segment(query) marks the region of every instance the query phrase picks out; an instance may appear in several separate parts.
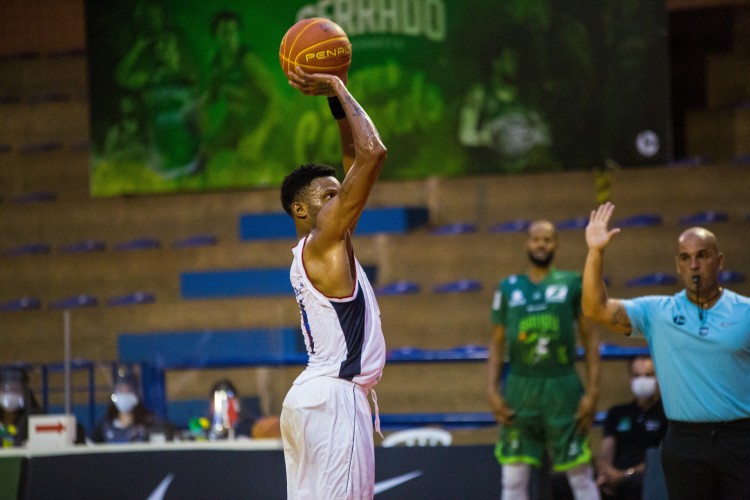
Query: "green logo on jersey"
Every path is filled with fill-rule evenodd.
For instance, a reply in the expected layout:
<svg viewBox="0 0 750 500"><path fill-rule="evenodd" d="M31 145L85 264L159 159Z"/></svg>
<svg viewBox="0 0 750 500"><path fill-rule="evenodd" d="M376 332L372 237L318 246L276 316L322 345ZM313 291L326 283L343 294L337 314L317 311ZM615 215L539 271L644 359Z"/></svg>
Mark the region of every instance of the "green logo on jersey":
<svg viewBox="0 0 750 500"><path fill-rule="evenodd" d="M555 315L549 313L526 316L519 321L519 331L518 340L521 345L523 363L534 365L555 355L560 363L568 363L568 355L564 346L552 345L560 336L560 319Z"/></svg>

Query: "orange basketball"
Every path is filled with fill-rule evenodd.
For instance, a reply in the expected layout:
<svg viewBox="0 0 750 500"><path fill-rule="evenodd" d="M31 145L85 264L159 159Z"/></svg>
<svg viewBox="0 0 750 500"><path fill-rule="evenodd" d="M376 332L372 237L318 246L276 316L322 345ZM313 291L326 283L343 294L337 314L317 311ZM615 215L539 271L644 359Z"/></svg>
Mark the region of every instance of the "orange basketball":
<svg viewBox="0 0 750 500"><path fill-rule="evenodd" d="M288 30L282 39L279 50L279 60L285 75L290 71L294 71L297 66L309 73L325 73L343 76L349 70L352 49L351 44L346 34L340 26L327 18L310 18L299 21Z"/></svg>

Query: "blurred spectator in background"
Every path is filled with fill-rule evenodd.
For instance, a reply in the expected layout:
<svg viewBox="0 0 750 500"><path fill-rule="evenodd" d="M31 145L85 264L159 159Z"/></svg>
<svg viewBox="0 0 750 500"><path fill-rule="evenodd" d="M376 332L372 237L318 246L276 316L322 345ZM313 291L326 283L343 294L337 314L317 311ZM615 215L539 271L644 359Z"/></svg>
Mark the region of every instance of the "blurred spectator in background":
<svg viewBox="0 0 750 500"><path fill-rule="evenodd" d="M135 374L125 369L120 369L115 376L111 398L105 417L101 420L92 433L92 440L97 443L124 443L149 441L152 434L158 433L166 439L171 439L172 433L171 424L157 422L153 415L143 404L139 395L138 380Z"/></svg>
<svg viewBox="0 0 750 500"><path fill-rule="evenodd" d="M239 436L250 437L255 419L255 415L243 408L235 386L228 380L224 379L215 383L211 389L209 415L210 426L208 432L208 439L224 439Z"/></svg>
<svg viewBox="0 0 750 500"><path fill-rule="evenodd" d="M189 431L184 437L193 440L206 440L264 438L281 438L279 416L260 417L260 408L253 404L253 398L247 398L243 403L234 384L226 378L218 381L212 386L209 396L209 412L208 417L195 417L190 420Z"/></svg>
<svg viewBox="0 0 750 500"><path fill-rule="evenodd" d="M29 377L27 371L20 367L2 367L0 371L0 437L3 448L23 446L28 436L28 416L45 413L38 403L29 385Z"/></svg>
<svg viewBox="0 0 750 500"><path fill-rule="evenodd" d="M647 448L658 447L667 429L667 421L665 416L652 359L648 356L637 356L630 360L630 387L635 398L632 402L612 407L608 411L604 426L604 435L597 458L597 482L605 499L629 500L640 500L642 495L643 477Z"/></svg>

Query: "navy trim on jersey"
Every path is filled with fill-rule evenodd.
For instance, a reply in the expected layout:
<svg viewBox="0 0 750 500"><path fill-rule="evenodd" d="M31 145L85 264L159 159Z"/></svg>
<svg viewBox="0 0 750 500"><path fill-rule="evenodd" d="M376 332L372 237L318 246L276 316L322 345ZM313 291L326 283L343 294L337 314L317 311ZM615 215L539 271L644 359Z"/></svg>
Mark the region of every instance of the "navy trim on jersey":
<svg viewBox="0 0 750 500"><path fill-rule="evenodd" d="M356 390L356 385L352 385L352 390L352 427L351 450L347 470L347 477L345 491L348 495L351 474L354 461L354 454L355 448L354 444L356 440L357 430L357 415Z"/></svg>
<svg viewBox="0 0 750 500"><path fill-rule="evenodd" d="M302 300L299 300L298 303L301 314L302 320L304 327L304 333L308 338L310 354L315 354L315 348L314 337L313 337L306 310Z"/></svg>
<svg viewBox="0 0 750 500"><path fill-rule="evenodd" d="M365 320L366 313L365 308L365 299L362 287L358 287L357 294L353 300L345 302L340 302L330 301L338 316L340 325L346 342L347 350L347 357L341 364L338 377L351 381L353 378L361 373L361 362L362 350L364 342Z"/></svg>

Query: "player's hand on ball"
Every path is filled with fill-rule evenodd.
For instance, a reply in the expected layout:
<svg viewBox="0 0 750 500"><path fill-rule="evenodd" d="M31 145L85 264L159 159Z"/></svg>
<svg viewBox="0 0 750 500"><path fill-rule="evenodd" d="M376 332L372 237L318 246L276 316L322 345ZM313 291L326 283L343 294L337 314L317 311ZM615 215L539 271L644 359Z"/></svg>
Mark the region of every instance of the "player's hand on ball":
<svg viewBox="0 0 750 500"><path fill-rule="evenodd" d="M296 72L289 72L288 75L290 85L296 88L306 95L317 96L331 96L335 95L335 86L344 83L338 76L322 73L308 73L297 66Z"/></svg>

